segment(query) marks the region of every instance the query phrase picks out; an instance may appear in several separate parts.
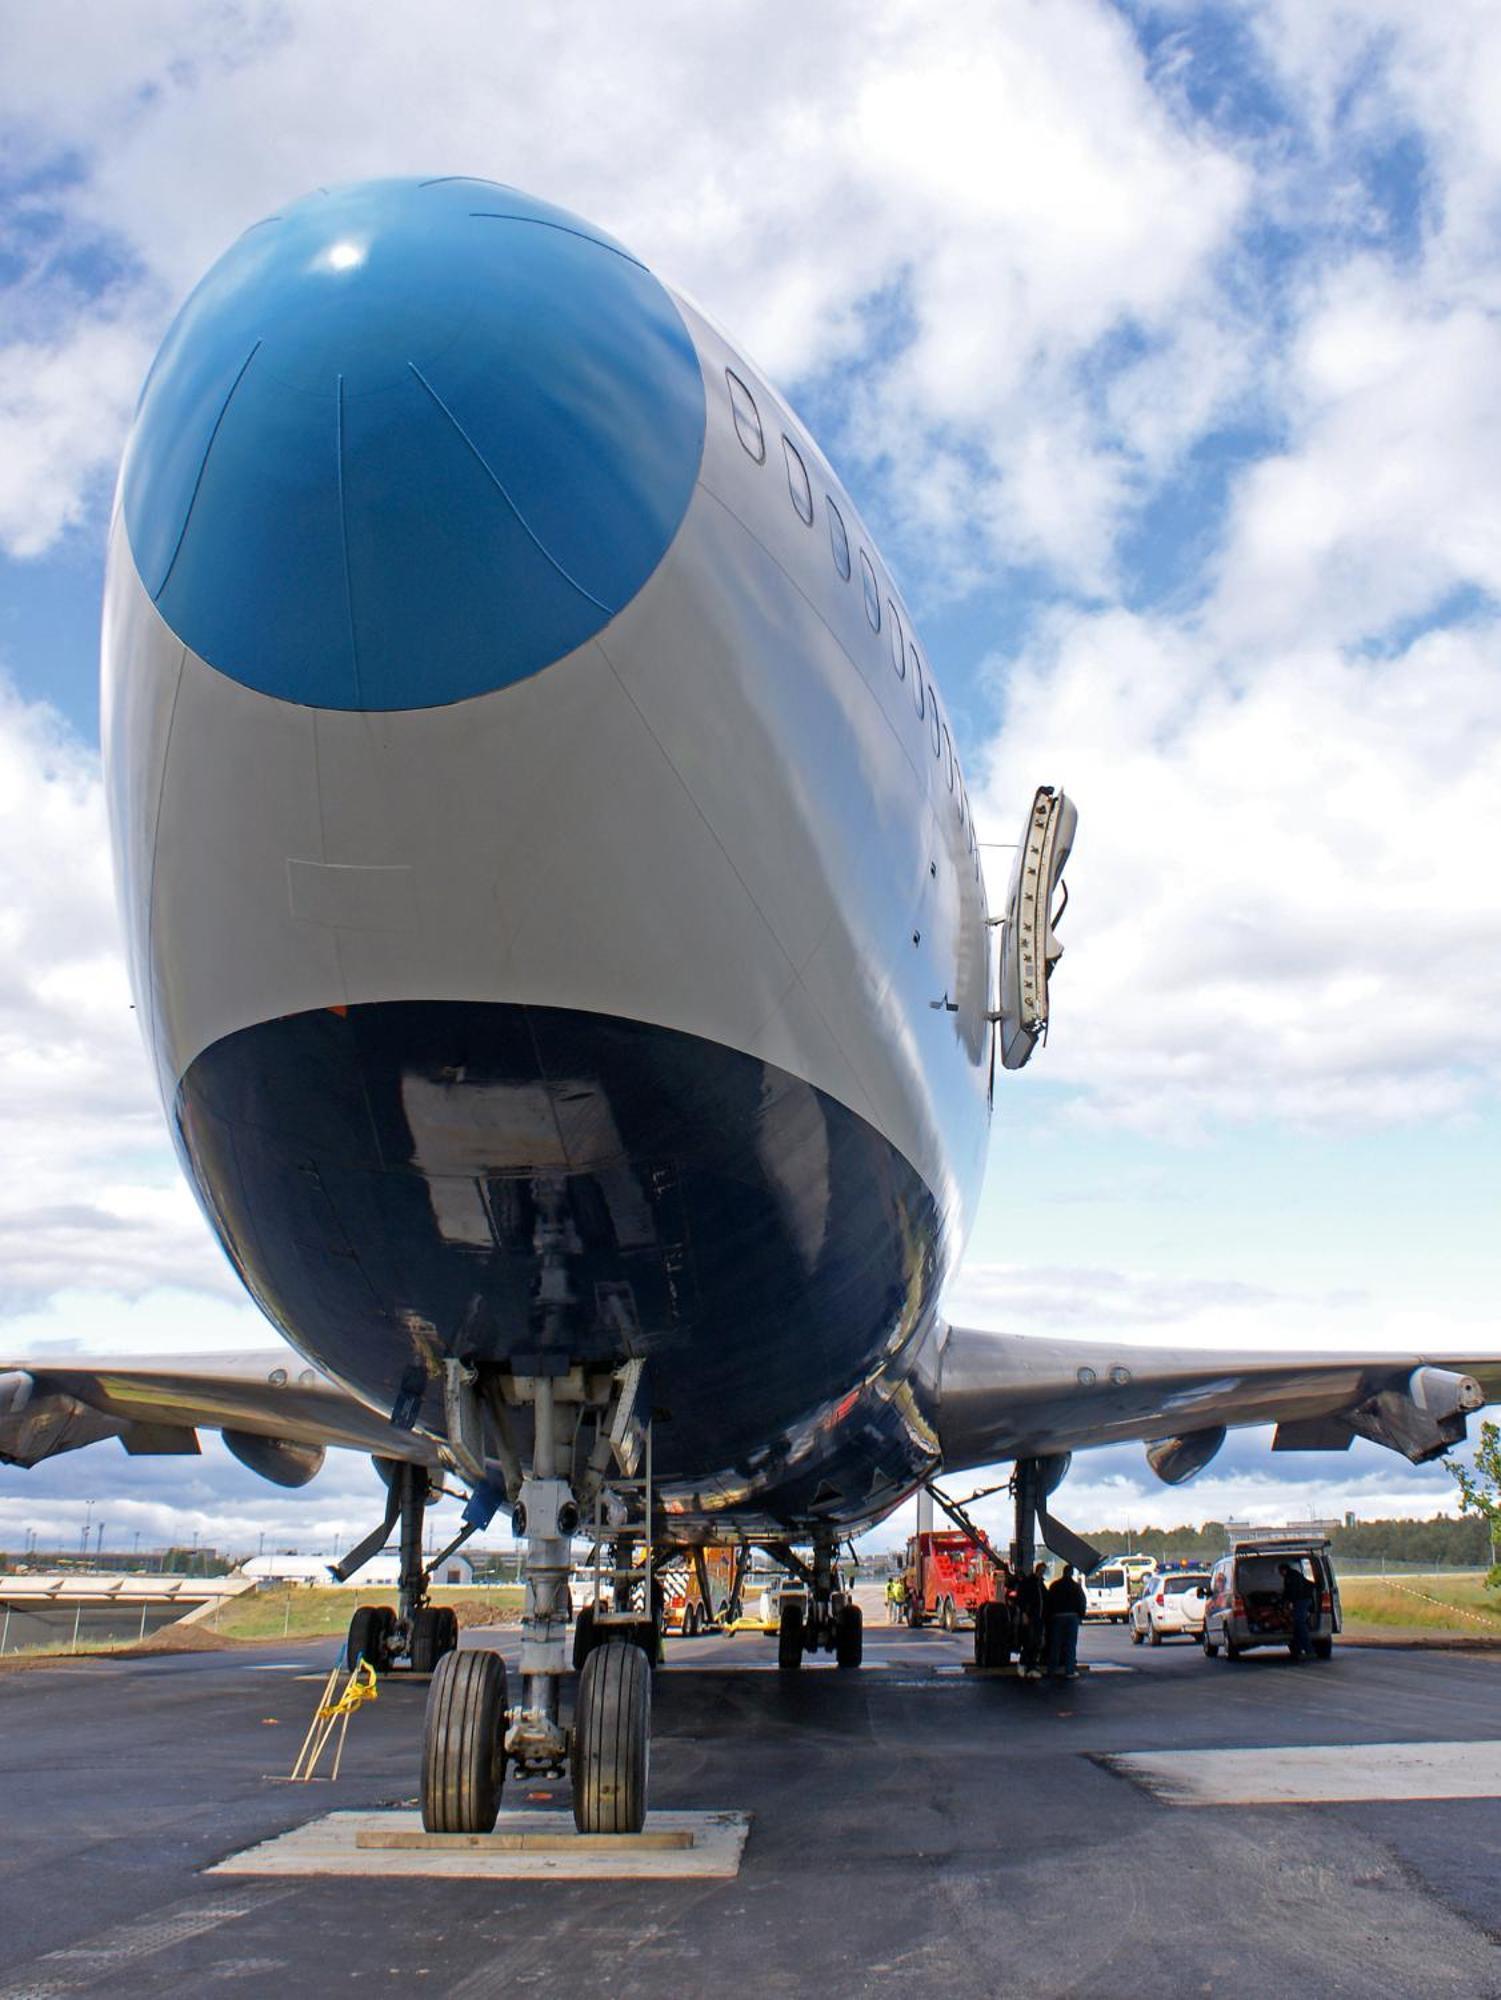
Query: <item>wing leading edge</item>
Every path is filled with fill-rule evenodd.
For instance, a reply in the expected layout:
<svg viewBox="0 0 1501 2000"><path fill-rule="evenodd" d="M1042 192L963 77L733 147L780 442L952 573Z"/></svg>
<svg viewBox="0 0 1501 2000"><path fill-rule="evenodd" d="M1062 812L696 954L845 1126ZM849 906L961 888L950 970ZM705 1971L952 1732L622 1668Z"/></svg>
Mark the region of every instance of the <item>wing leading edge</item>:
<svg viewBox="0 0 1501 2000"><path fill-rule="evenodd" d="M302 1486L320 1469L327 1446L346 1448L434 1466L438 1458L432 1440L396 1429L385 1414L370 1408L287 1349L260 1352L109 1362L60 1360L0 1362L0 1461L28 1467L59 1454L115 1437L132 1456L196 1454L200 1428L219 1429L233 1454L258 1474L284 1486Z"/></svg>
<svg viewBox="0 0 1501 2000"><path fill-rule="evenodd" d="M1426 1355L1217 1351L1062 1341L950 1326L943 1352L938 1429L946 1471L1029 1457L1045 1458L1095 1446L1142 1440L1154 1472L1173 1485L1209 1463L1228 1428L1276 1424L1276 1450L1342 1449L1357 1435L1382 1443L1416 1464L1440 1456L1466 1437L1466 1417L1484 1403L1501 1400L1501 1355L1460 1358Z"/></svg>

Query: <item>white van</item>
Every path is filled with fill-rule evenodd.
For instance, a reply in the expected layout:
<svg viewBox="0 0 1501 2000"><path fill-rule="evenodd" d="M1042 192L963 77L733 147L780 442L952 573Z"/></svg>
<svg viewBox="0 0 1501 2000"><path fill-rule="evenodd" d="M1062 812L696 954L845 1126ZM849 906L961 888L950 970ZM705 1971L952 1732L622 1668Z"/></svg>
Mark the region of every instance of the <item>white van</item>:
<svg viewBox="0 0 1501 2000"><path fill-rule="evenodd" d="M1130 1615L1131 1599L1131 1576L1128 1568L1107 1562L1084 1579L1086 1602L1085 1619L1103 1622L1126 1622Z"/></svg>

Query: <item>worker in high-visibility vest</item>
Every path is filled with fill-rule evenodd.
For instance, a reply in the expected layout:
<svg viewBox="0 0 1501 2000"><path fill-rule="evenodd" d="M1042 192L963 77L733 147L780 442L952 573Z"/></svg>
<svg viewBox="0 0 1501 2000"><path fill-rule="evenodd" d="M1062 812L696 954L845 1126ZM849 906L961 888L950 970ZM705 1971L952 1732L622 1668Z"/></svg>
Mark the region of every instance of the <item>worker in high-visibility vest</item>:
<svg viewBox="0 0 1501 2000"><path fill-rule="evenodd" d="M907 1592L905 1576L899 1573L889 1578L886 1590L886 1597L889 1623L898 1624L902 1622L905 1611Z"/></svg>

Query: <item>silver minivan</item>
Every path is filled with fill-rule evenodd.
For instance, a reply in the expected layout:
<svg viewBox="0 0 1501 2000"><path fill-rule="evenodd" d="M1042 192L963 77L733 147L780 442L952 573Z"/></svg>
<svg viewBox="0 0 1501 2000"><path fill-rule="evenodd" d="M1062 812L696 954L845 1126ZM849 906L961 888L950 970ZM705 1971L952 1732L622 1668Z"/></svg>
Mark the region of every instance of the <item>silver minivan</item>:
<svg viewBox="0 0 1501 2000"><path fill-rule="evenodd" d="M1313 1587L1308 1628L1314 1657L1328 1660L1341 1625L1339 1595L1326 1538L1289 1538L1244 1542L1215 1564L1211 1574L1203 1632L1203 1651L1211 1659L1223 1651L1231 1661L1252 1648L1284 1646L1293 1651L1293 1619L1282 1570L1289 1565Z"/></svg>

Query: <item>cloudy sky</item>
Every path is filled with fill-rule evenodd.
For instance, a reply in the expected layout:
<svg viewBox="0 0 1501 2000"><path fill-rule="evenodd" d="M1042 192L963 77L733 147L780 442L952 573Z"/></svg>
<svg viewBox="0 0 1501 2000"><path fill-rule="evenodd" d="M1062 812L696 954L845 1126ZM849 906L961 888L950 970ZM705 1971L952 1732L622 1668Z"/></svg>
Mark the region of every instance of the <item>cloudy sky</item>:
<svg viewBox="0 0 1501 2000"><path fill-rule="evenodd" d="M913 606L962 733L982 831L1010 841L1036 782L1064 782L1082 808L1051 1046L999 1094L988 1195L951 1308L1012 1330L1250 1345L1495 1348L1501 1177L1501 617L1501 13L1478 0L1286 0L1245 7L1039 0L947 11L907 3L488 7L361 5L17 0L0 12L0 887L0 1355L241 1345L264 1338L176 1177L135 1035L112 907L97 761L97 614L111 485L137 388L172 312L206 265L249 223L312 186L386 173L469 173L511 182L592 217L711 311L792 394L854 490ZM369 1511L369 1467L348 1460L291 1501L226 1460L131 1462L109 1447L28 1474L0 1469L0 1544L76 1532L91 1497L111 1542L343 1538ZM1079 1460L1060 1510L1085 1523L1311 1510L1430 1512L1451 1484L1374 1451L1273 1461L1251 1437L1181 1495L1154 1486L1134 1450Z"/></svg>

